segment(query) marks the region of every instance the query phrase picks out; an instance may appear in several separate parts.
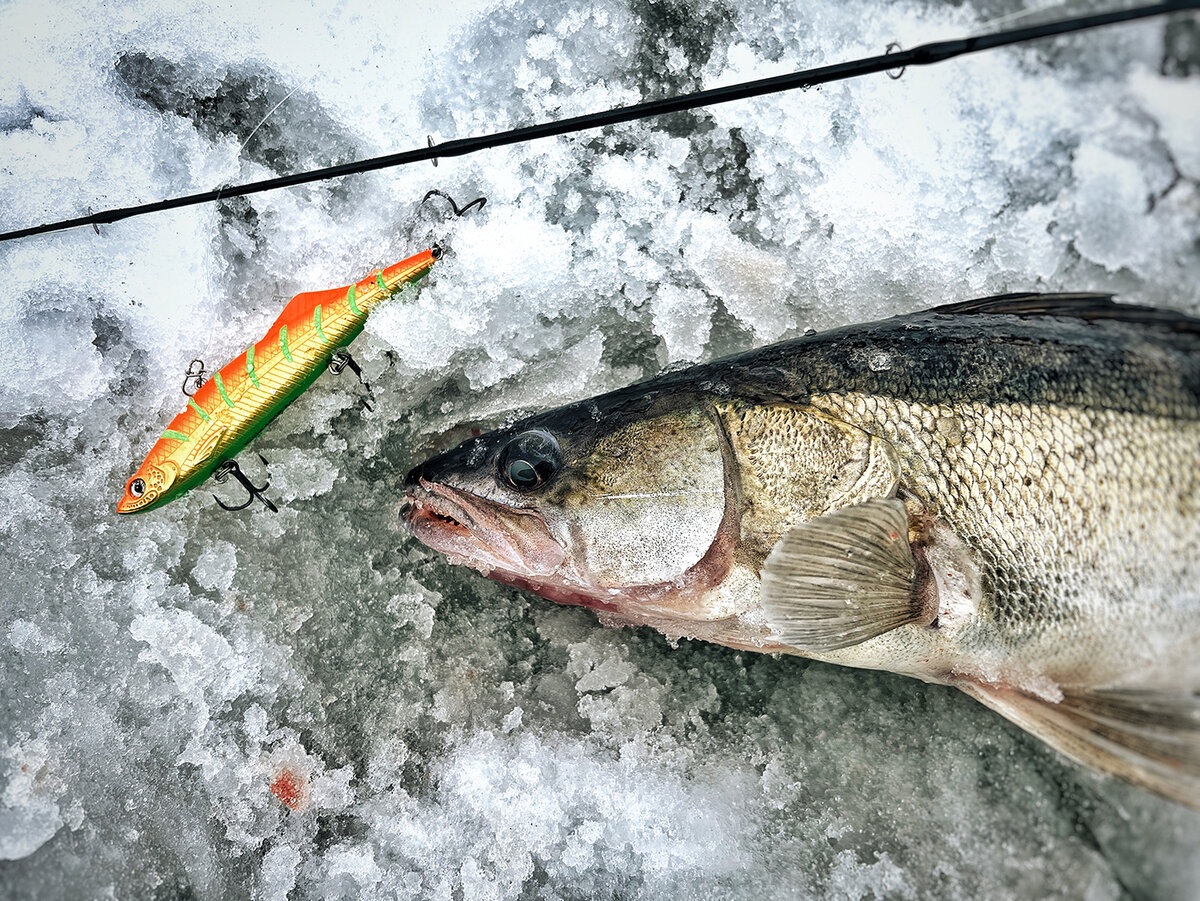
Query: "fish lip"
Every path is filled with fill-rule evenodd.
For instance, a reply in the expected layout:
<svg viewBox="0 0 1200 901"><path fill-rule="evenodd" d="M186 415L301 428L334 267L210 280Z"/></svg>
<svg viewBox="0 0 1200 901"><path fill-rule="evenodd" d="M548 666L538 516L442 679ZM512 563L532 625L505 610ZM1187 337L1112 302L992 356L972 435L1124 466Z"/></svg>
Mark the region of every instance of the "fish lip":
<svg viewBox="0 0 1200 901"><path fill-rule="evenodd" d="M433 549L447 555L454 562L462 562L486 575L499 572L526 577L548 576L565 560L565 551L551 536L542 517L534 511L503 507L508 516L528 517L540 549L541 565L531 566L528 542L523 550L519 536L508 520L489 509L500 506L478 495L419 477L417 484L408 487L400 512L401 517L416 538Z"/></svg>

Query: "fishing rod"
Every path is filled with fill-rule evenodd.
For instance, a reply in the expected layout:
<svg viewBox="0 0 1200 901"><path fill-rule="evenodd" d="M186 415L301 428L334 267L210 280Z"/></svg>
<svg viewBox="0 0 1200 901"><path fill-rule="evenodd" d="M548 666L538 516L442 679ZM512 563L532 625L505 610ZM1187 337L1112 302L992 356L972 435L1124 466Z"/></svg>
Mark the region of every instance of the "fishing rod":
<svg viewBox="0 0 1200 901"><path fill-rule="evenodd" d="M0 233L0 242L89 225L108 224L131 217L397 166L466 155L489 149L588 130L686 110L797 89L804 89L875 73L900 70L906 67L930 65L977 52L1090 29L1180 12L1200 10L1200 0L1174 0L1167 2L949 40L927 43L913 48L682 95L630 105L491 134L448 141L398 153L132 206L92 212L88 215Z"/></svg>

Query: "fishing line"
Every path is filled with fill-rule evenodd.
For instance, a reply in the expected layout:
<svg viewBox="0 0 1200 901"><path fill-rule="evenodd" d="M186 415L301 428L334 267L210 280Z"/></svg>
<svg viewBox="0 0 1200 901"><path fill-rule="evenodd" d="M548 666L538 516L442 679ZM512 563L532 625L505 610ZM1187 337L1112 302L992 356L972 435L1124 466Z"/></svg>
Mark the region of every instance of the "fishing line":
<svg viewBox="0 0 1200 901"><path fill-rule="evenodd" d="M300 85L296 85L288 94L274 105L254 128L242 143L239 149L239 154L247 145L254 135L279 108L299 90Z"/></svg>
<svg viewBox="0 0 1200 901"><path fill-rule="evenodd" d="M1040 15L1053 12L1060 13L1064 11L1067 6L1071 5L1071 0L1046 0L1046 2L1029 6L1023 9L1018 10L981 23L982 27L989 30Z"/></svg>
<svg viewBox="0 0 1200 901"><path fill-rule="evenodd" d="M1060 35L1200 8L1200 0L1175 0L1169 2L1086 16L961 38L927 43L908 50L897 50L879 55L694 93L635 104L482 136L454 140L404 152L137 205L94 212L89 215L0 233L0 242L86 225L107 224L131 217L151 213L413 163L468 155L478 151L588 130L686 110L796 89L803 89L903 67L929 65L972 53Z"/></svg>

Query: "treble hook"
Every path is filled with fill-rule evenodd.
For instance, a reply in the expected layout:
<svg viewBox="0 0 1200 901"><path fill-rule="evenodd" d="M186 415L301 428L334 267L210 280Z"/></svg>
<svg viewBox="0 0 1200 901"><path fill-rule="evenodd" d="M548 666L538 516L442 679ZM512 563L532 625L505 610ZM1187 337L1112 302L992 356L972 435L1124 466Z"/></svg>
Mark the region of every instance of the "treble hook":
<svg viewBox="0 0 1200 901"><path fill-rule="evenodd" d="M245 509L251 505L255 499L260 500L271 512L278 512L278 508L262 493L271 486L269 482L260 487L255 486L241 470L236 460L227 460L214 471L214 480L223 483L231 474L249 492L249 498L241 505L228 505L223 502L214 494L213 496L219 506L228 511L234 512ZM264 466L268 465L266 460L260 452L258 455Z"/></svg>
<svg viewBox="0 0 1200 901"><path fill-rule="evenodd" d="M431 189L424 197L421 203L424 204L433 196L439 196L448 201L451 206L456 217L461 217L467 212L476 206L481 210L488 200L481 196L470 202L461 208L459 208L454 199L444 192L437 189Z"/></svg>
<svg viewBox="0 0 1200 901"><path fill-rule="evenodd" d="M204 363L202 359L197 358L192 361L187 370L185 376L182 386L182 390L185 395L190 397L196 393L203 385L205 380L206 371ZM189 383L195 381L195 386L190 392L188 389ZM199 370L193 371L196 366L199 366Z"/></svg>
<svg viewBox="0 0 1200 901"><path fill-rule="evenodd" d="M361 368L346 349L339 349L332 354L327 364L329 371L335 374L341 374L347 367L355 374L360 382L370 394L371 387L364 377ZM366 398L362 398L363 404L368 411L373 411L373 408Z"/></svg>

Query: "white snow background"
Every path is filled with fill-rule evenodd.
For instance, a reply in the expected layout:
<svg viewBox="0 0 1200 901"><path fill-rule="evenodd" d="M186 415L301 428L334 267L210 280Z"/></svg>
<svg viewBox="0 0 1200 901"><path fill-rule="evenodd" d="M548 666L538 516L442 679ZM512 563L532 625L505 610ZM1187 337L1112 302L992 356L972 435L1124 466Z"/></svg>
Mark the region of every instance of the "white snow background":
<svg viewBox="0 0 1200 901"><path fill-rule="evenodd" d="M432 898L1195 898L1200 891L1200 816L1071 764L959 693L886 674L854 671L598 626L592 615L495 585L426 552L397 527L400 480L414 462L484 424L620 387L682 360L705 360L804 332L1008 290L1112 290L1126 300L1200 311L1200 29L1187 18L1135 24L856 81L424 164L0 245L0 896L5 899ZM0 7L0 229L413 147L853 57L974 31L1019 9L1009 2L663 0L469 2L122 3L15 1ZM210 495L240 500L236 486L207 486L155 513L119 520L112 511L126 480L183 401L179 385L193 356L219 367L259 337L292 293L345 284L422 248L432 235L449 236L451 250L411 302L381 310L355 348L376 393L375 412L363 412L353 377L326 375L269 428L240 459L283 509L224 513ZM489 205L458 222L417 203L430 187ZM295 813L270 792L283 770L292 772L306 805Z"/></svg>

